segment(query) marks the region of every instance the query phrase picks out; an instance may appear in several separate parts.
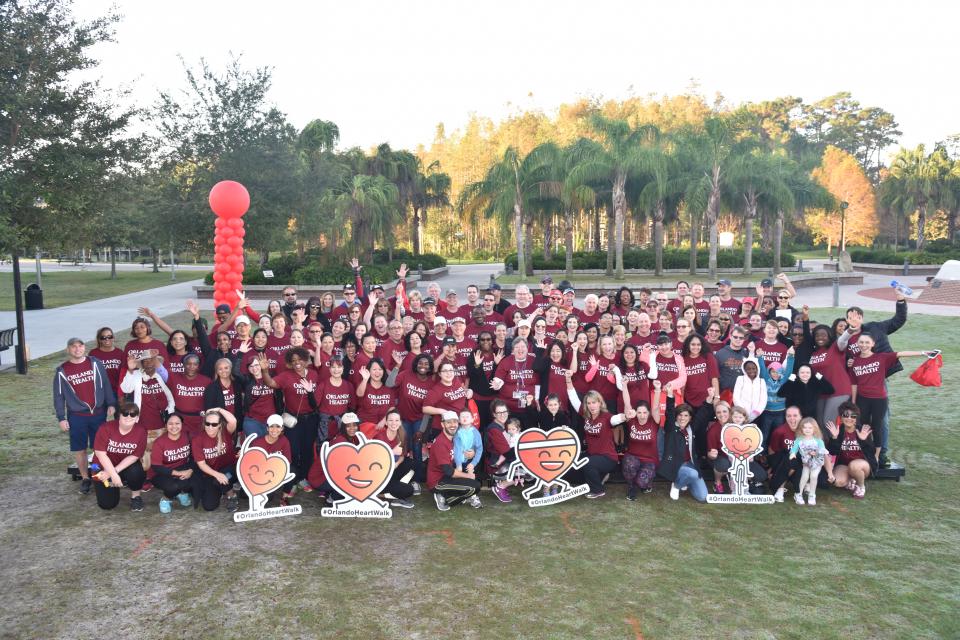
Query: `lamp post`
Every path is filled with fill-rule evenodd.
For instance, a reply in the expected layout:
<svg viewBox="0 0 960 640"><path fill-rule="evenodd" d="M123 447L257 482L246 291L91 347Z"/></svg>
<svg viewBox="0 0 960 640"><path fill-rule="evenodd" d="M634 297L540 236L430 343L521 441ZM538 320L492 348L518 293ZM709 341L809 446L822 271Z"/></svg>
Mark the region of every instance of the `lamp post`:
<svg viewBox="0 0 960 640"><path fill-rule="evenodd" d="M849 205L847 201L841 201L839 205L841 214L841 221L840 244L840 252L845 252L845 212Z"/></svg>

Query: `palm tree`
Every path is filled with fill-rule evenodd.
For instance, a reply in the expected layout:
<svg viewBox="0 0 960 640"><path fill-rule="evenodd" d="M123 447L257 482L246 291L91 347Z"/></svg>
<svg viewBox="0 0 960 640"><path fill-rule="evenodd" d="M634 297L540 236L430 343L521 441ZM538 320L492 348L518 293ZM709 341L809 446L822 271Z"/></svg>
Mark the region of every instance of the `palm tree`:
<svg viewBox="0 0 960 640"><path fill-rule="evenodd" d="M590 124L602 139L601 143L585 146L583 159L571 172L571 182L582 186L593 180L605 180L611 188L611 204L613 215L613 241L615 253L615 278L624 279L623 257L624 223L627 207L627 180L637 177L653 163L650 147L659 138L659 130L651 125L631 126L626 120L614 119L595 113L590 116Z"/></svg>
<svg viewBox="0 0 960 640"><path fill-rule="evenodd" d="M676 215L682 193L684 182L680 172L680 164L671 144L663 143L651 146L650 163L647 168L649 179L638 196L638 209L647 212L653 223L653 244L655 252L655 275L660 276L663 271L664 223L668 213Z"/></svg>
<svg viewBox="0 0 960 640"><path fill-rule="evenodd" d="M440 161L433 161L425 170L417 172L411 199L413 211L412 236L413 255L418 255L422 252L423 238L423 228L426 223L427 208L433 208L446 207L450 205L451 179L449 175L440 171Z"/></svg>
<svg viewBox="0 0 960 640"><path fill-rule="evenodd" d="M942 196L942 186L943 182L942 167L930 156L926 155L924 145L920 144L914 149L901 148L892 162L888 178L881 184L882 202L894 211L908 215L913 212L917 211L917 251L922 251L925 243L925 229L928 207L939 205L938 201Z"/></svg>
<svg viewBox="0 0 960 640"><path fill-rule="evenodd" d="M535 148L522 159L515 147L508 147L501 158L490 167L482 180L467 184L462 191L458 200L457 209L470 215L481 213L487 217L497 217L504 226L512 224L517 247L518 272L523 280L533 265L527 263L527 248L525 240L525 228L534 199L542 196L541 189L548 180L551 161L558 154L554 143L546 143Z"/></svg>
<svg viewBox="0 0 960 640"><path fill-rule="evenodd" d="M377 242L391 244L394 226L399 223L402 217L399 206L399 194L396 186L385 177L357 174L344 180L338 188L330 192L327 197L342 221L351 223L353 246L357 255L364 254L368 263L372 263L374 248Z"/></svg>
<svg viewBox="0 0 960 640"><path fill-rule="evenodd" d="M745 222L744 229L744 256L743 273L749 275L752 271L753 227L761 202L768 211L780 211L793 207L793 196L782 176L779 158L758 149L751 152L735 156L729 166L726 178L730 187L729 194L739 202L730 203L733 209L739 208L737 204L741 205Z"/></svg>

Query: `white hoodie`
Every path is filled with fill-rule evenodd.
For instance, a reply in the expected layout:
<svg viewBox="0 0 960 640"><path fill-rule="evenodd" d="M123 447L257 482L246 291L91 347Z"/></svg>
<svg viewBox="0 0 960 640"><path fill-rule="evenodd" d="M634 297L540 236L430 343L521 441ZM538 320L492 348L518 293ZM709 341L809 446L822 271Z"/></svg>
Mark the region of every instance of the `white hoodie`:
<svg viewBox="0 0 960 640"><path fill-rule="evenodd" d="M755 357L751 356L742 361L741 368L744 374L737 378L733 392L734 405L744 408L748 413L748 422L756 419L765 409L768 397L766 384L759 372L759 363ZM751 361L757 368L757 376L751 380L746 374L744 366Z"/></svg>

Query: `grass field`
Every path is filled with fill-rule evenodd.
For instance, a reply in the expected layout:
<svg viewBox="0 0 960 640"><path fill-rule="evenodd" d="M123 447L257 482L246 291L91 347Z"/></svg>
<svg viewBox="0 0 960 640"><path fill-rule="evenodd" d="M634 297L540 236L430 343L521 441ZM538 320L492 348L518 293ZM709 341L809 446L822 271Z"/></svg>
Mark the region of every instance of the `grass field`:
<svg viewBox="0 0 960 640"><path fill-rule="evenodd" d="M176 282L171 281L169 272L152 273L148 267L141 271L118 271L116 280L110 279L109 271L60 271L42 274L42 284L45 308L52 308L164 286L204 277L201 272L183 272L178 274ZM0 311L10 311L14 309L13 288L13 278L11 273L0 273ZM22 272L22 283L24 288L35 282L35 273L31 269Z"/></svg>
<svg viewBox="0 0 960 640"><path fill-rule="evenodd" d="M0 613L0 636L19 638L182 638L185 630L197 638L284 637L307 638L533 638L664 639L687 638L959 638L960 452L956 415L960 352L952 327L941 318L912 314L906 327L891 337L896 349L944 348L944 388L920 388L907 377L920 361L911 358L906 371L892 378L892 454L909 469L903 482L869 482L866 500L854 501L847 491L821 491L819 507L697 505L687 495L672 503L663 484L634 503L624 500L624 486L612 485L606 497L532 509L518 501L506 506L483 492L484 510L461 507L439 514L426 494L386 522L321 519L315 495L301 496L302 516L235 525L224 510L208 513L176 508L168 516L157 513L157 491L146 494L146 511L130 513L126 495L116 511L100 512L92 496L80 496L64 471L70 460L67 440L53 422L49 386L56 357L35 363L27 377L0 373L0 561L4 567L5 605ZM835 311L813 310L817 319L833 319Z"/></svg>

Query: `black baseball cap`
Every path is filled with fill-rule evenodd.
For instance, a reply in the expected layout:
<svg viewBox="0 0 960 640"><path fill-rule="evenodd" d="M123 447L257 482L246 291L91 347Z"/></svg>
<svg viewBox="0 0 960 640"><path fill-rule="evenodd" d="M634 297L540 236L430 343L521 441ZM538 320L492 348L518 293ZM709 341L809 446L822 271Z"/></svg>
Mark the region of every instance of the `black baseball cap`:
<svg viewBox="0 0 960 640"><path fill-rule="evenodd" d="M354 292L355 294L355 285L353 284L348 283L343 286L343 291L346 292Z"/></svg>
<svg viewBox="0 0 960 640"><path fill-rule="evenodd" d="M552 284L553 282L552 276L548 275L542 278L540 282L542 283L540 284L548 284L546 283Z"/></svg>
<svg viewBox="0 0 960 640"><path fill-rule="evenodd" d="M772 287L774 283L772 279L768 278L761 280L761 286L766 287Z"/></svg>
<svg viewBox="0 0 960 640"><path fill-rule="evenodd" d="M445 346L451 345L456 346L457 343L455 338L451 336L448 336L443 339L442 345Z"/></svg>
<svg viewBox="0 0 960 640"><path fill-rule="evenodd" d="M715 284L720 285L732 286L732 281L728 279L721 279Z"/></svg>
<svg viewBox="0 0 960 640"><path fill-rule="evenodd" d="M422 303L424 306L429 305L437 306L436 305L436 300L432 297L427 297L423 299Z"/></svg>
<svg viewBox="0 0 960 640"><path fill-rule="evenodd" d="M371 291L379 290L382 291L384 290L383 286L378 284L376 284L371 287Z"/></svg>
<svg viewBox="0 0 960 640"><path fill-rule="evenodd" d="M217 305L215 311L217 313L230 313L231 310L229 305L224 303Z"/></svg>
<svg viewBox="0 0 960 640"><path fill-rule="evenodd" d="M502 290L502 286L498 283L494 282L495 283L492 283L488 286L487 291L498 291Z"/></svg>

